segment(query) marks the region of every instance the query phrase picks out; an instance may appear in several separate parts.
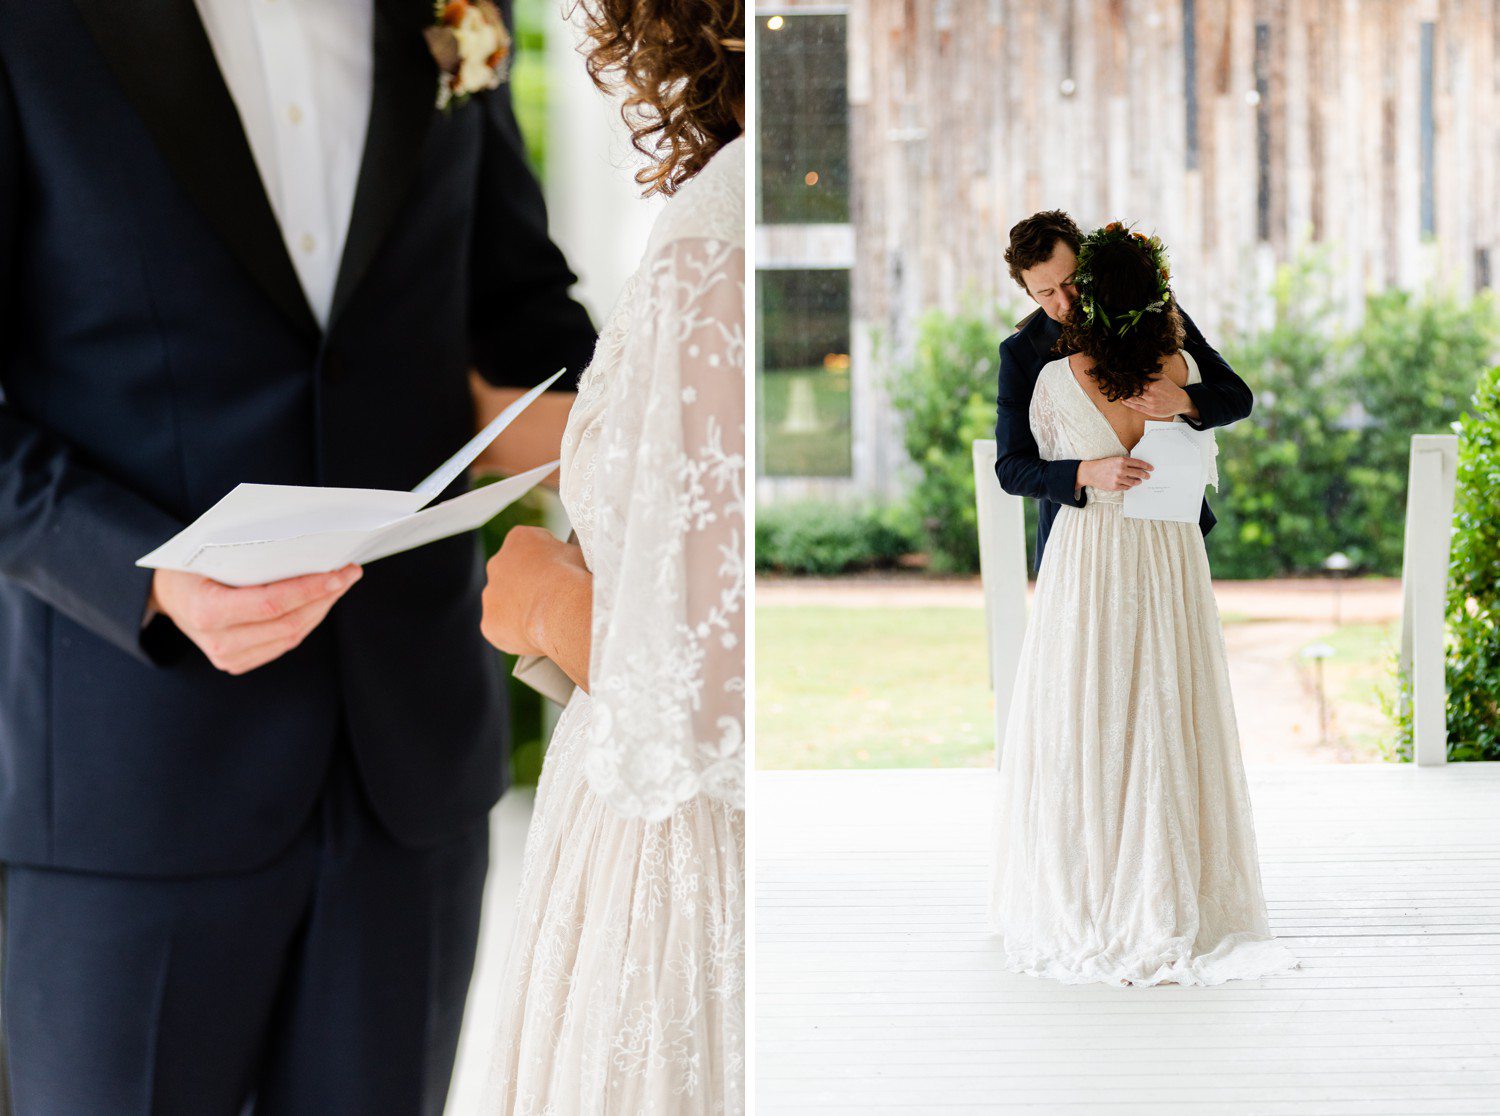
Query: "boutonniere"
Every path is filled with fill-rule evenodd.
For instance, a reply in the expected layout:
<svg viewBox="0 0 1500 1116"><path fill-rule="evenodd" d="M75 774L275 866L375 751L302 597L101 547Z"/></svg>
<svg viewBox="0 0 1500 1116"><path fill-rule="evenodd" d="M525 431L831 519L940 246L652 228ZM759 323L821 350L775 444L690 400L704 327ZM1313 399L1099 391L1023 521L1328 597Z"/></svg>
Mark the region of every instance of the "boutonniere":
<svg viewBox="0 0 1500 1116"><path fill-rule="evenodd" d="M472 94L496 88L507 79L513 42L496 5L490 0L439 0L435 5L436 22L425 30L426 39L440 71L436 108L446 111L453 106L461 106Z"/></svg>

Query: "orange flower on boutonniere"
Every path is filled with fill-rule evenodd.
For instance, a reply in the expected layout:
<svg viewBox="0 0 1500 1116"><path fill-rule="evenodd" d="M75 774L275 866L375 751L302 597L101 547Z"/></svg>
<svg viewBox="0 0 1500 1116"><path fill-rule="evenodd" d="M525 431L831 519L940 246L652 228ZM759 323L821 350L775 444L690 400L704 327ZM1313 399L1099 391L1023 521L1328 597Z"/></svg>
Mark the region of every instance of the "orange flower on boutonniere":
<svg viewBox="0 0 1500 1116"><path fill-rule="evenodd" d="M445 111L454 106L461 106L472 94L496 88L507 79L513 42L496 5L490 0L439 0L435 5L436 23L425 30L427 42L440 71L436 108Z"/></svg>

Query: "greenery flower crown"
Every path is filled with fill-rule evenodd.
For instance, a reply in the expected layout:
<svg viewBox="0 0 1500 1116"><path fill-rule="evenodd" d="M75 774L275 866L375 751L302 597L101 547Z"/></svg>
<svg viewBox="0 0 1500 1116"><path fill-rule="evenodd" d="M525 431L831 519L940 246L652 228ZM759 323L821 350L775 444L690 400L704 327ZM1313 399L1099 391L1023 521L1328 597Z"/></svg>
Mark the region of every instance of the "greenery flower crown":
<svg viewBox="0 0 1500 1116"><path fill-rule="evenodd" d="M1116 220L1082 238L1077 256L1077 265L1072 281L1078 292L1079 302L1088 325L1093 328L1101 324L1123 338L1146 313L1163 312L1172 299L1169 268L1164 245L1159 236L1134 232ZM1157 278L1157 287L1152 301L1142 308L1120 312L1112 320L1098 300L1095 286L1096 280L1092 270L1093 254L1101 247L1116 243L1129 243L1132 239L1145 248Z"/></svg>

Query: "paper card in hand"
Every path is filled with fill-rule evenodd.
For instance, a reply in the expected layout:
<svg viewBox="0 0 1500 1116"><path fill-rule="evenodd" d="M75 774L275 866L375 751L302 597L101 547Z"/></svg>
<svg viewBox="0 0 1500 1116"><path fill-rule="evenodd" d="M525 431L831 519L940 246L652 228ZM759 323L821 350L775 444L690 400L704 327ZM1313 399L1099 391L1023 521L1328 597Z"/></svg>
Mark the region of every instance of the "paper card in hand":
<svg viewBox="0 0 1500 1116"><path fill-rule="evenodd" d="M1198 523L1207 475L1208 434L1198 431L1184 423L1147 421L1145 432L1129 455L1155 466L1150 478L1124 492L1123 513L1126 518L1163 520L1190 523Z"/></svg>
<svg viewBox="0 0 1500 1116"><path fill-rule="evenodd" d="M563 374L561 370L504 409L488 426L411 492L250 484L241 484L172 539L137 561L137 566L189 572L240 587L337 569L351 563L363 564L479 527L556 470L556 461L430 506L432 500L463 474L508 425Z"/></svg>

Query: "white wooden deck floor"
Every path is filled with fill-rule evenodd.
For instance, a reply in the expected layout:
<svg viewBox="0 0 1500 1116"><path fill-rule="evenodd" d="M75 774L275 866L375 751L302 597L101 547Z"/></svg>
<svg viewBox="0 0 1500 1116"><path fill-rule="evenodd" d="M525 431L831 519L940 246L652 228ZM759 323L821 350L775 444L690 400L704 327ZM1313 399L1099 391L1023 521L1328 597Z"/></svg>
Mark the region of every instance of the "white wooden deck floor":
<svg viewBox="0 0 1500 1116"><path fill-rule="evenodd" d="M756 1073L758 1114L992 1112L1178 1114L1500 1114L1500 763L1421 769L1405 766L1264 767L1249 772L1272 927L1300 957L1303 967L1286 975L1210 988L1067 986L1001 971L983 925L992 771L760 773L756 800Z"/></svg>

